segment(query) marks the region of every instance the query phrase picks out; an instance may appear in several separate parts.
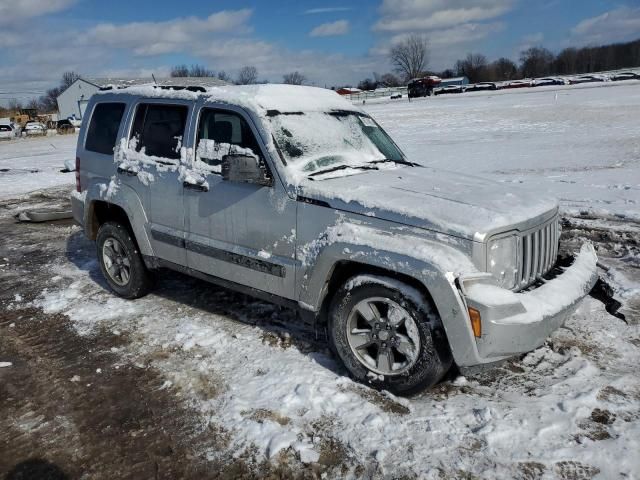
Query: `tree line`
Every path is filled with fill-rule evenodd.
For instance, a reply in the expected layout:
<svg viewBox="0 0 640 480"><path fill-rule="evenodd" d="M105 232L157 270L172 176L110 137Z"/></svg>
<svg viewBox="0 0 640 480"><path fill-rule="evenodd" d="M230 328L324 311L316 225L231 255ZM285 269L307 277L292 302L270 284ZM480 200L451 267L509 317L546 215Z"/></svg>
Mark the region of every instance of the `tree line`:
<svg viewBox="0 0 640 480"><path fill-rule="evenodd" d="M408 83L411 79L428 75L437 75L443 78L466 76L471 83L486 82L542 77L552 75L572 75L627 68L640 66L640 39L630 42L578 48L571 47L563 49L557 55L545 47L539 46L530 47L520 53L519 64L508 58L503 57L491 62L482 53L468 53L465 58L456 61L452 68L439 72L429 71L427 67L429 60L429 43L427 37L420 35L412 35L389 50L389 59L394 68L395 75L391 73L381 75L374 73L373 78L366 78L357 85L359 89L370 90L380 87L396 86Z"/></svg>
<svg viewBox="0 0 640 480"><path fill-rule="evenodd" d="M501 58L493 62L488 62L484 55L469 53L465 59L457 61L452 70L442 72L443 74L464 75L468 77L470 82L474 83L486 81L494 81L542 77L553 75L572 75L603 71L614 70L640 66L640 39L630 42L613 44L601 46L577 48L571 47L561 50L557 55L548 49L540 46L531 47L521 52L519 60L519 65L507 58Z"/></svg>
<svg viewBox="0 0 640 480"><path fill-rule="evenodd" d="M196 64L189 66L184 64L172 67L170 74L173 77L210 77L217 78L226 82L238 85L246 85L262 83L267 83L267 80L259 80L258 69L254 66L245 66L240 69L235 79L230 76L223 70L216 72L204 66ZM301 85L307 81L306 76L298 71L294 71L289 73L284 74L282 84Z"/></svg>

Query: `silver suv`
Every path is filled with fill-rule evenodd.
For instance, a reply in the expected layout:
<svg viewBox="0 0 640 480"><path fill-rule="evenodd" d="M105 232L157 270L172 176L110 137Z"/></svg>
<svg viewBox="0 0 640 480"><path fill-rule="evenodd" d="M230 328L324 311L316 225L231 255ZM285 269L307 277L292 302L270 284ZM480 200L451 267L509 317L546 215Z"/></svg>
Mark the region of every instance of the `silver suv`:
<svg viewBox="0 0 640 480"><path fill-rule="evenodd" d="M597 280L594 248L586 243L570 264L556 265L560 232L557 202L462 173L429 168L428 152L414 164L373 119L328 89L276 85L186 88L147 86L100 92L90 100L77 146L76 191L72 196L74 216L97 246L97 254L105 279L116 294L131 299L147 294L152 285L152 273L160 268L173 269L298 310L301 320L311 319L326 332L330 347L355 379L404 395L434 385L455 362L460 368L492 363L539 347L550 333L559 327Z"/></svg>

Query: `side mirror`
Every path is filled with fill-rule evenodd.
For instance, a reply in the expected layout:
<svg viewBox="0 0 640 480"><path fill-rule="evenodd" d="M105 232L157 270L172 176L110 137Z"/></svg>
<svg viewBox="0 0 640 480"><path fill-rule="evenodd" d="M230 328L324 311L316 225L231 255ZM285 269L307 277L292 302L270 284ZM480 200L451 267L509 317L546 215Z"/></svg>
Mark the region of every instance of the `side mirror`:
<svg viewBox="0 0 640 480"><path fill-rule="evenodd" d="M247 183L265 186L272 186L272 180L268 174L266 168L257 157L249 155L239 154L230 154L222 157L221 172L224 180L229 181L243 183Z"/></svg>

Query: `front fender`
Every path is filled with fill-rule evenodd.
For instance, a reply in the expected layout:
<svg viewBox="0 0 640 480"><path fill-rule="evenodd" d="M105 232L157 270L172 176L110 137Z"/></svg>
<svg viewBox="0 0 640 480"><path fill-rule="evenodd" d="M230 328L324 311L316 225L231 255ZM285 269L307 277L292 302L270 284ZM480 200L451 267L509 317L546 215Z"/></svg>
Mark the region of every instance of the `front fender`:
<svg viewBox="0 0 640 480"><path fill-rule="evenodd" d="M298 248L301 267L299 298L301 306L315 312L319 311L328 292L328 283L336 265L342 262L354 262L354 274L358 273L355 264L374 267L391 272L397 272L410 277L421 283L429 293L441 318L455 361L460 365L474 364L478 354L475 341L464 302L455 283L455 279L459 273L476 271L469 256L454 247L442 242L443 238L437 241L407 233L382 231L374 226L344 222L340 222L326 230L316 239Z"/></svg>

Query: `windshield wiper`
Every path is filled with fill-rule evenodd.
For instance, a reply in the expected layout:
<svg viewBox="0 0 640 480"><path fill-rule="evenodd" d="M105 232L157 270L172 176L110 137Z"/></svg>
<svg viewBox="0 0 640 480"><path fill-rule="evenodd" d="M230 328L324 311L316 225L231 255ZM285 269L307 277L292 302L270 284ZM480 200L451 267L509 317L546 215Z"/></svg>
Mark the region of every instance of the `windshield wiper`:
<svg viewBox="0 0 640 480"><path fill-rule="evenodd" d="M400 160L396 159L388 159L384 158L386 159L377 160L369 162L367 163L371 164L375 164L392 162L403 165L411 166L416 167L421 165L419 164L401 159Z"/></svg>
<svg viewBox="0 0 640 480"><path fill-rule="evenodd" d="M364 165L347 165L343 164L338 166L332 167L314 172L307 175L310 177L316 176L336 171L343 170L351 168L355 169L372 170L378 170L378 168L374 166Z"/></svg>

